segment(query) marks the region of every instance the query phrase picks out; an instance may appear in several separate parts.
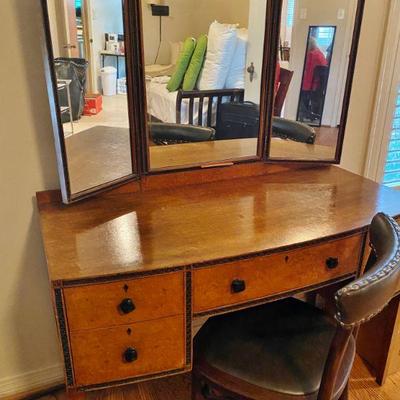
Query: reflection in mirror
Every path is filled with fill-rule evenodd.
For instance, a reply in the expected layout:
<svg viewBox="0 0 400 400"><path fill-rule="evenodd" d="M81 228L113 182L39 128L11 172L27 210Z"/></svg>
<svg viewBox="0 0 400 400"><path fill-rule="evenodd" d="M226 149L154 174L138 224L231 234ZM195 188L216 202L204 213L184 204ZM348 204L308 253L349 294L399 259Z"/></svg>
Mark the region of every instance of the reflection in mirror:
<svg viewBox="0 0 400 400"><path fill-rule="evenodd" d="M335 161L337 144L344 134L341 128L341 120L344 103L344 96L349 66L349 56L353 39L357 0L284 0L283 4L280 37L279 64L277 68L276 83L277 93L275 97L273 125L270 147L270 158L282 159Z"/></svg>
<svg viewBox="0 0 400 400"><path fill-rule="evenodd" d="M334 46L334 42L336 27L328 27L324 26L316 27L309 27L306 53L297 115L297 121L304 122L312 126L316 126L321 127L330 70L331 60Z"/></svg>
<svg viewBox="0 0 400 400"><path fill-rule="evenodd" d="M133 174L132 167L127 95L122 0L65 0L47 0L47 6L54 59L51 61L54 67L56 80L56 90L62 127L60 139L65 145L70 195L73 196L97 187L121 180Z"/></svg>
<svg viewBox="0 0 400 400"><path fill-rule="evenodd" d="M265 31L266 5L267 0L150 0L142 2L142 10L146 87L150 169L175 168L229 162L239 159L256 158L260 118L261 75L263 60L263 40Z"/></svg>

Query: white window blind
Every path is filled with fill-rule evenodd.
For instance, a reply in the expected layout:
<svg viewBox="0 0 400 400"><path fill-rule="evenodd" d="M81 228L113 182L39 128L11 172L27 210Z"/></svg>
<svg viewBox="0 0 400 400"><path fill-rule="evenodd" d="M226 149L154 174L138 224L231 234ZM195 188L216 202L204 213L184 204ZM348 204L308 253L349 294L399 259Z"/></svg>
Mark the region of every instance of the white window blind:
<svg viewBox="0 0 400 400"><path fill-rule="evenodd" d="M391 138L389 144L387 157L385 166L383 183L388 186L400 186L400 88L399 86L398 94L396 102L396 106L393 119L392 128Z"/></svg>
<svg viewBox="0 0 400 400"><path fill-rule="evenodd" d="M295 1L297 0L288 0L287 20L286 24L288 28L293 26L294 19L295 5Z"/></svg>

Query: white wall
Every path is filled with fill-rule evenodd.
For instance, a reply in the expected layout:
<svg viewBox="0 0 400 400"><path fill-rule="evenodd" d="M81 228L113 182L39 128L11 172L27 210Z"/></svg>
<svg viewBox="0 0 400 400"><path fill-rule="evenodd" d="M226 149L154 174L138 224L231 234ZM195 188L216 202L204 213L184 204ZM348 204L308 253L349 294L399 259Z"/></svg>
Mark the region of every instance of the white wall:
<svg viewBox="0 0 400 400"><path fill-rule="evenodd" d="M2 20L0 35L8 38L9 53L0 64L0 85L3 93L0 99L0 217L1 224L0 237L1 270L0 291L0 398L4 395L6 389L9 393L32 388L41 383L62 379L62 370L53 314L51 308L45 263L34 196L35 191L58 187L54 149L40 50L41 18L39 2L30 0L0 0L0 13ZM362 31L359 58L357 64L342 166L360 174L364 165L380 59L389 0L367 0L364 26Z"/></svg>
<svg viewBox="0 0 400 400"><path fill-rule="evenodd" d="M163 39L160 54L157 63L161 64L165 64L169 63L170 55L169 43L183 41L188 37L196 37L208 32L209 26L215 19L222 23L238 23L242 27L247 27L249 7L249 0L168 0L167 4L170 8L170 17L162 17L162 33ZM144 1L142 1L142 12L144 36L144 51L146 64L154 64L159 43L159 17L152 16L151 11L151 7Z"/></svg>
<svg viewBox="0 0 400 400"><path fill-rule="evenodd" d="M250 76L246 71L245 76L245 101L250 101L260 105L260 103L262 68L264 52L265 22L265 16L267 0L250 0L249 8L250 8L248 25L249 35L247 53L246 65L250 66L252 61L253 62L255 73L251 82Z"/></svg>
<svg viewBox="0 0 400 400"><path fill-rule="evenodd" d="M0 244L1 266L0 295L0 398L8 393L29 389L36 384L53 383L62 380L61 361L49 293L49 287L40 233L38 215L34 197L36 191L58 187L54 147L44 77L41 49L42 35L40 2L29 0L1 0L0 5L1 22L0 35L8 38L8 57L2 57L0 64L0 85L1 89L0 104Z"/></svg>

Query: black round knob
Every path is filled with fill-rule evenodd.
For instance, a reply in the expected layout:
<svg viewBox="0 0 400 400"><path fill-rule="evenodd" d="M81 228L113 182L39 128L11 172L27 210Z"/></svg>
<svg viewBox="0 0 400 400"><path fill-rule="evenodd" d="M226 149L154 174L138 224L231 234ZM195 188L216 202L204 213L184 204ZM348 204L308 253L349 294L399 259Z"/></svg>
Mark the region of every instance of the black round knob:
<svg viewBox="0 0 400 400"><path fill-rule="evenodd" d="M126 298L120 303L119 307L121 311L125 314L128 314L135 310L135 304L134 304L132 299L128 298Z"/></svg>
<svg viewBox="0 0 400 400"><path fill-rule="evenodd" d="M326 266L330 269L334 269L338 267L339 263L339 260L340 259L331 257L326 260Z"/></svg>
<svg viewBox="0 0 400 400"><path fill-rule="evenodd" d="M231 285L231 289L233 293L238 293L242 292L246 290L246 284L244 280L241 280L237 279L233 281Z"/></svg>
<svg viewBox="0 0 400 400"><path fill-rule="evenodd" d="M126 349L123 355L124 356L124 360L129 363L133 362L137 360L138 356L137 350L133 348L129 348L127 349Z"/></svg>

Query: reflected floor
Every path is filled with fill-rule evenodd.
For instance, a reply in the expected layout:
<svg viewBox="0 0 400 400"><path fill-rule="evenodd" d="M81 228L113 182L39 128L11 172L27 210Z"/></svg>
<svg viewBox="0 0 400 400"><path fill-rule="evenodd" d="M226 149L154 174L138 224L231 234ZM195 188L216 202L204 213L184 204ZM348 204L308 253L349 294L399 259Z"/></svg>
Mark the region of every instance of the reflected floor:
<svg viewBox="0 0 400 400"><path fill-rule="evenodd" d="M102 100L103 102L103 109L99 114L91 116L82 116L78 121L74 121L74 134L82 132L99 125L103 125L122 128L129 128L127 97L128 96L121 94L113 96L103 96ZM63 124L65 137L72 136L70 122Z"/></svg>

